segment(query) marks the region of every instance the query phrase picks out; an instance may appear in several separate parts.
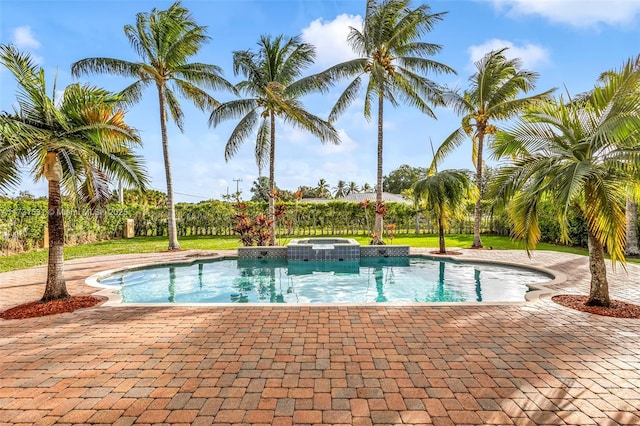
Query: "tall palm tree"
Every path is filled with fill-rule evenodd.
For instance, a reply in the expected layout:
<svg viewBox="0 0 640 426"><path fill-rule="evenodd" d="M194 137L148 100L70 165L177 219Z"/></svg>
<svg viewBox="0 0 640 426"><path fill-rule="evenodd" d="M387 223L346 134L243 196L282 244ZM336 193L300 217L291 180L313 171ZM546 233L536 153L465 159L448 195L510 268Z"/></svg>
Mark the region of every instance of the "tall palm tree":
<svg viewBox="0 0 640 426"><path fill-rule="evenodd" d="M348 195L353 193L357 193L361 190L360 189L357 184L353 181L352 181L350 182L349 183L346 191L346 195Z"/></svg>
<svg viewBox="0 0 640 426"><path fill-rule="evenodd" d="M152 9L151 13L137 13L135 26L126 24L124 32L141 61L135 62L111 58L89 58L78 61L72 65L72 74L76 76L88 73L106 73L135 78L137 80L123 91L124 96L133 103L142 99L143 88L155 84L158 96L162 145L167 189L169 250L178 250L180 247L177 236L172 177L169 154L169 144L167 132L167 118L169 114L180 131L184 131L184 114L178 100L179 95L189 100L201 110L209 110L218 105L218 101L207 93L204 89L224 89L233 91L232 85L222 77L222 70L217 66L189 61L210 38L206 34L206 27L198 26L188 10L177 1L166 10Z"/></svg>
<svg viewBox="0 0 640 426"><path fill-rule="evenodd" d="M237 51L233 53L234 73L243 75L245 79L235 86L246 98L234 100L219 105L210 115L209 124L215 127L225 120L240 119L230 136L225 147L225 156L227 160L237 152L241 144L255 132L256 136L255 154L258 166L262 168L267 157L269 166L269 205L268 215L272 232L269 244L275 245L274 194L275 177L274 175L277 119L308 132L317 137L323 142L339 143L339 135L330 123L307 111L299 99L304 95L318 91L325 91L328 87L328 81L317 76L300 77L303 70L314 62L315 49L312 45L302 42L299 36L293 37L262 35L258 43L258 51Z"/></svg>
<svg viewBox="0 0 640 426"><path fill-rule="evenodd" d="M483 248L480 233L482 210L483 155L485 144L485 136L490 137L496 134L497 128L490 122L512 118L534 103L546 99L554 89L526 97L517 97L522 93L527 93L534 89L539 74L521 69L521 59L507 59L505 55L506 48L487 53L483 58L475 63L477 71L469 78L470 88L462 93L455 91L447 91L444 95L445 103L461 116L461 127L455 130L440 146L435 153L429 173L434 172L440 162L463 142L466 137L472 136L472 159L476 172L476 183L481 194L476 201L474 212L474 231L473 248Z"/></svg>
<svg viewBox="0 0 640 426"><path fill-rule="evenodd" d="M528 249L533 248L540 238L538 207L544 197L552 198L559 209L558 215L563 239L568 240L568 211L573 208L583 216L587 226L591 279L588 305L610 306L604 251L605 246L613 262L624 261L625 231L625 202L629 187L640 179L640 148L636 142L640 129L640 105L637 101L637 88L640 81L640 55L634 60L629 60L620 71L607 75L596 88L582 99L565 102L562 98L537 105L526 114L512 127L497 135L494 148L497 156L513 158L513 164L498 171L491 193L503 200L511 200L507 207L513 223L513 235L524 240Z"/></svg>
<svg viewBox="0 0 640 426"><path fill-rule="evenodd" d="M426 206L428 211L432 212L438 225L439 241L439 254L446 254L444 232L448 229L450 219L461 216L465 210L465 201L469 199L473 199L477 197L479 191L470 178L468 172L463 170L445 170L428 176L417 181L412 188L416 203L423 202Z"/></svg>
<svg viewBox="0 0 640 426"><path fill-rule="evenodd" d="M336 187L334 189L334 198L343 198L347 193L347 186L345 181L343 180L339 180Z"/></svg>
<svg viewBox="0 0 640 426"><path fill-rule="evenodd" d="M328 198L331 196L330 189L329 191L330 186L328 182L325 179L321 178L318 182L316 186L317 196L319 198Z"/></svg>
<svg viewBox="0 0 640 426"><path fill-rule="evenodd" d="M60 99L48 98L43 69L37 67L29 55L20 53L12 46L0 45L0 61L13 75L18 82L17 107L13 113L4 112L0 113L0 189L19 182L19 165L30 165L33 177L38 180L44 177L48 180L48 214L49 244L47 278L43 301L63 299L69 296L66 286L63 269L64 224L62 200L62 192L92 206L98 205L111 197L109 182L121 181L130 186L144 188L147 179L141 160L132 151L140 142L137 132L124 122L124 112L117 107L123 98L99 88L77 84L67 86Z"/></svg>
<svg viewBox="0 0 640 426"><path fill-rule="evenodd" d="M371 118L372 102L377 99L377 168L376 199L377 206L382 204L383 180L383 140L384 104L386 99L393 107L398 106L401 100L433 118L436 117L430 106L442 103L440 87L423 75L428 72L443 73L450 73L454 72L450 67L427 58L441 51L441 46L421 41L422 36L431 30L435 24L443 19L444 13L431 14L429 6L425 4L413 8L410 0L368 0L362 31L352 27L348 36L348 42L358 58L334 66L323 72L334 79L353 78L337 101L330 114L330 121L335 120L357 97L363 84L363 79L368 79L366 86L364 104L364 114L367 119ZM382 244L383 214L376 213L373 244Z"/></svg>

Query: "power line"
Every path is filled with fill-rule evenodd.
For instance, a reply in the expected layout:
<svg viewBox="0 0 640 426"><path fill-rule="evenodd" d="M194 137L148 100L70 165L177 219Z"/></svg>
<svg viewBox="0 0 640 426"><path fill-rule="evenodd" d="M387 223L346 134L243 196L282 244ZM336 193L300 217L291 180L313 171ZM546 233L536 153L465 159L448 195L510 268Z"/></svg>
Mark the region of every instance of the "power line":
<svg viewBox="0 0 640 426"><path fill-rule="evenodd" d="M197 195L184 193L176 191L172 191L175 193L173 194L177 194L194 198L199 198L205 200L213 198L210 196ZM151 189L165 193L164 192L166 191L156 188L151 188Z"/></svg>

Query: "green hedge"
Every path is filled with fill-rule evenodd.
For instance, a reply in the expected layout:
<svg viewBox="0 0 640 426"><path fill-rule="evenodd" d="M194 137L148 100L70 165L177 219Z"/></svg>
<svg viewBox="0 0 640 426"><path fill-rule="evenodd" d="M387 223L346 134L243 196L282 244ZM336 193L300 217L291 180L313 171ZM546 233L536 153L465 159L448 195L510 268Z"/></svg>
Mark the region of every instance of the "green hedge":
<svg viewBox="0 0 640 426"><path fill-rule="evenodd" d="M0 252L7 253L26 251L42 246L44 235L44 230L47 224L48 208L46 201L0 201ZM85 209L78 209L68 203L64 203L65 243L70 245L109 239L121 236L127 218L133 217L138 207L128 207L115 204L93 213Z"/></svg>
<svg viewBox="0 0 640 426"><path fill-rule="evenodd" d="M285 213L277 220L279 240L295 236L332 235L368 235L372 230L374 218L373 203L366 209L357 203L340 201L332 201L325 203L307 203L299 202L285 202ZM165 207L150 207L142 205L127 206L112 204L94 214L84 210L74 209L71 205L65 204L65 237L67 245L121 237L127 218L135 219L135 236L158 236L167 234L167 212ZM0 201L0 252L5 253L25 251L41 246L47 218L47 201ZM195 204L181 203L176 205L177 230L179 236L194 235L227 236L233 235L233 216L235 208L233 203L214 200ZM395 234L412 234L418 229L420 233L429 234L437 233L437 229L425 212L421 213L417 224L415 209L410 205L402 203L388 203L384 224L395 224ZM560 243L560 232L552 205L544 205L540 219L543 242ZM510 230L509 221L504 213L492 215L487 207L483 222L482 231L508 236ZM570 212L570 237L573 245L586 246L586 233L584 220ZM468 218L452 222L450 232L455 233L473 233L473 206L470 205ZM248 215L255 215L268 209L265 202L248 202Z"/></svg>

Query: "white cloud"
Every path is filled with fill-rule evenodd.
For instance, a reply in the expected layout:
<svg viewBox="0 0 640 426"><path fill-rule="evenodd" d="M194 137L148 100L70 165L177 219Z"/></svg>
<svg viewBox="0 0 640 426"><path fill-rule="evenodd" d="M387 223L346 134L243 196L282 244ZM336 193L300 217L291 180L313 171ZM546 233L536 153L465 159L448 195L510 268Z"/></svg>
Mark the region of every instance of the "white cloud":
<svg viewBox="0 0 640 426"><path fill-rule="evenodd" d="M29 26L20 26L22 27L15 28L13 32L13 42L17 48L22 49L35 48L39 48L41 44L34 36Z"/></svg>
<svg viewBox="0 0 640 426"><path fill-rule="evenodd" d="M351 152L356 149L358 145L347 133L344 129L338 129L338 133L341 140L341 144L336 144L328 143L320 145L315 145L315 152L320 155L329 155L342 154L346 153Z"/></svg>
<svg viewBox="0 0 640 426"><path fill-rule="evenodd" d="M640 1L634 0L491 0L495 7L501 10L506 10L508 15L539 15L553 22L568 24L575 27L589 27L601 23L610 25L629 24L640 14Z"/></svg>
<svg viewBox="0 0 640 426"><path fill-rule="evenodd" d="M12 33L12 43L20 50L27 50L40 48L41 44L34 36L29 26L22 26L14 29ZM36 55L32 52L29 52L29 54L34 63L39 65L44 63L43 57Z"/></svg>
<svg viewBox="0 0 640 426"><path fill-rule="evenodd" d="M313 68L325 69L333 65L353 59L357 57L347 42L347 37L351 27L362 29L362 18L358 15L341 14L331 21L325 21L321 18L314 20L307 27L302 30L302 36L305 42L313 44L316 48L316 59Z"/></svg>
<svg viewBox="0 0 640 426"><path fill-rule="evenodd" d="M499 39L491 39L480 45L473 45L468 48L470 56L470 69L475 70L474 63L480 59L487 53L491 51L501 49L506 47L510 48L504 54L509 58L521 58L524 68L531 69L536 68L536 66L550 62L549 53L546 49L538 45L529 43L517 47L513 42Z"/></svg>

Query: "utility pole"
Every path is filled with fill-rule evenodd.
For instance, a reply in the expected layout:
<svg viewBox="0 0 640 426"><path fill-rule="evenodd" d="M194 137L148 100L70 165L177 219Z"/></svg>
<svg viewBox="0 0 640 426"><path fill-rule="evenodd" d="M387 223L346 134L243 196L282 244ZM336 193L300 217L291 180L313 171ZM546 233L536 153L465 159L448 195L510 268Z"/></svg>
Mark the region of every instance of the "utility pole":
<svg viewBox="0 0 640 426"><path fill-rule="evenodd" d="M236 182L236 193L239 193L239 182L242 182L242 179L240 178L233 178L235 179L231 179Z"/></svg>

